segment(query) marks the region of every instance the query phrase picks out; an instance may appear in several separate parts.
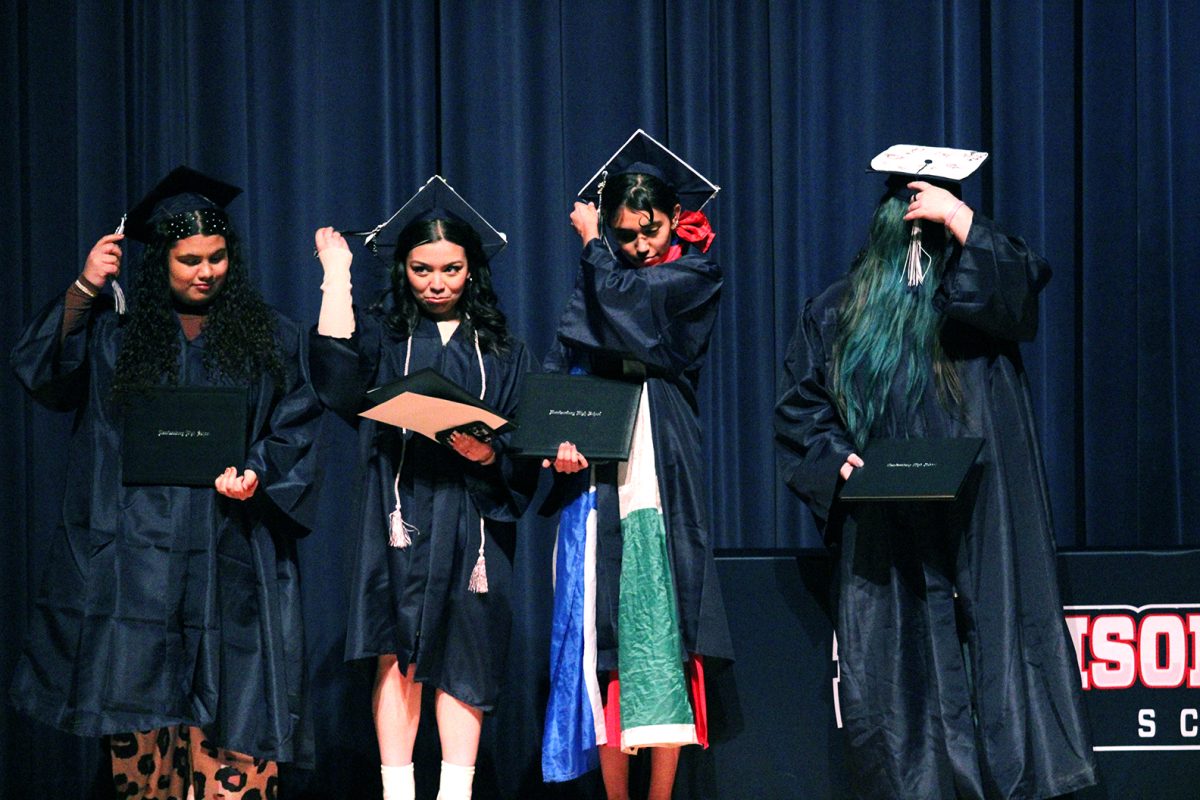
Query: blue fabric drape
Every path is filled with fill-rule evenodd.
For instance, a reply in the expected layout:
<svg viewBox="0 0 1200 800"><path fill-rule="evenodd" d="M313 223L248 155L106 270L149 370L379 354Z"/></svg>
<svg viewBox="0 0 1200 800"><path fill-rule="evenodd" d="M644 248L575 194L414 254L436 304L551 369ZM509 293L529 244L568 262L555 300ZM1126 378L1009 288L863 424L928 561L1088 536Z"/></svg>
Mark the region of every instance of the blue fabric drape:
<svg viewBox="0 0 1200 800"><path fill-rule="evenodd" d="M714 538L720 548L760 549L820 546L807 513L776 475L770 424L779 368L802 301L843 274L859 245L882 182L862 171L871 155L899 141L978 148L994 155L965 198L1044 254L1056 273L1043 296L1039 337L1025 349L1060 545L1167 547L1200 545L1198 477L1200 353L1192 341L1200 326L1200 152L1194 113L1200 101L1200 4L1179 0L1015 3L661 0L501 0L413 0L409 2L39 3L0 1L0 217L5 240L0 352L7 353L34 312L75 278L89 247L157 177L182 161L247 188L230 209L268 301L305 325L317 319L320 276L310 237L317 225L363 228L384 218L431 173L441 173L511 238L494 265L496 287L513 328L538 357L547 350L578 259L578 239L565 223L573 193L635 128L644 127L724 187L707 210L718 233L714 251L728 278L701 390ZM309 645L323 770L309 785L368 788L378 771L369 716L370 676L343 668L345 499L353 489L353 439L340 419L324 424L325 484L318 530L301 545ZM0 477L5 488L0 504L0 686L7 687L60 501L66 420L31 404L8 374L0 380ZM505 700L487 727L476 796L532 794L540 784L538 760L550 614L548 574L554 527L532 517L525 522L515 566L514 635ZM48 733L5 709L0 715L0 795L81 796L96 762L94 744ZM384 274L359 253L354 282L361 303L380 289Z"/></svg>
<svg viewBox="0 0 1200 800"><path fill-rule="evenodd" d="M596 510L596 491L592 488L581 491L561 511L556 552L556 575L550 653L550 690L545 713L546 720L541 760L543 777L548 781L563 782L577 778L598 766L599 758L596 742L596 727L584 675L585 635L585 562L587 527Z"/></svg>

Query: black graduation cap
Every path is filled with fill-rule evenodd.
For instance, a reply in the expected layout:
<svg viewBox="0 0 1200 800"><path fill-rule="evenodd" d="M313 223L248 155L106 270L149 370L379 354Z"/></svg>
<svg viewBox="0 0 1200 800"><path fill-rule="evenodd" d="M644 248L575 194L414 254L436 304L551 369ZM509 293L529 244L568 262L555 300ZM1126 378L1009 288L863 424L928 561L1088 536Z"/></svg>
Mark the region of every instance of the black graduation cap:
<svg viewBox="0 0 1200 800"><path fill-rule="evenodd" d="M888 148L874 157L870 163L869 171L887 174L888 195L894 195L907 200L914 194L914 190L908 189L907 184L915 180L923 180L946 189L961 197L961 182L974 173L990 155L986 152L951 148L897 144Z"/></svg>
<svg viewBox="0 0 1200 800"><path fill-rule="evenodd" d="M242 192L241 188L229 184L182 165L177 167L158 182L127 214L124 231L130 238L148 244L154 235L155 225L160 221L192 211L217 208L223 209Z"/></svg>
<svg viewBox="0 0 1200 800"><path fill-rule="evenodd" d="M579 192L579 196L585 199L598 199L605 181L611 175L630 173L650 174L673 187L689 210L700 210L720 191L720 187L713 183L673 152L639 128L629 138L583 187Z"/></svg>
<svg viewBox="0 0 1200 800"><path fill-rule="evenodd" d="M364 242L373 249L380 247L394 248L400 234L410 223L422 219L456 219L469 225L480 237L485 255L490 260L505 248L507 241L506 235L496 229L468 203L438 174L430 177L420 190L389 218L371 231L361 232L346 231L347 235L364 235Z"/></svg>

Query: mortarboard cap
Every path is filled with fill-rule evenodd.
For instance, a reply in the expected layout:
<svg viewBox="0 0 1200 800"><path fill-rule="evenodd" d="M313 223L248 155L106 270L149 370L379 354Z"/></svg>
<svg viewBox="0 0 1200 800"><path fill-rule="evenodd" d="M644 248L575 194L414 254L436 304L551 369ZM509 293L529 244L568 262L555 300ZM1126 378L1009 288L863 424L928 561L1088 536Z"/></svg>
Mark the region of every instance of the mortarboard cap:
<svg viewBox="0 0 1200 800"><path fill-rule="evenodd" d="M908 199L913 192L906 185L914 180L924 180L946 189L957 195L961 194L960 183L975 172L989 156L987 152L951 148L914 145L893 145L873 158L870 163L870 171L888 174L888 194Z"/></svg>
<svg viewBox="0 0 1200 800"><path fill-rule="evenodd" d="M402 231L412 222L424 219L456 219L469 225L480 237L486 257L490 260L506 247L507 239L505 234L497 230L469 204L440 176L434 175L428 179L424 186L387 220L369 232L365 232L364 242L373 249L380 247L394 247ZM345 232L350 236L359 232Z"/></svg>
<svg viewBox="0 0 1200 800"><path fill-rule="evenodd" d="M690 210L700 210L719 192L720 187L710 181L669 149L639 128L591 178L579 192L579 196L586 199L599 198L604 183L611 174L640 173L653 175L672 187Z"/></svg>
<svg viewBox="0 0 1200 800"><path fill-rule="evenodd" d="M147 243L153 238L156 224L160 221L192 211L207 209L223 209L241 193L242 189L206 175L186 166L178 166L157 183L128 213L125 223L125 233L134 240Z"/></svg>

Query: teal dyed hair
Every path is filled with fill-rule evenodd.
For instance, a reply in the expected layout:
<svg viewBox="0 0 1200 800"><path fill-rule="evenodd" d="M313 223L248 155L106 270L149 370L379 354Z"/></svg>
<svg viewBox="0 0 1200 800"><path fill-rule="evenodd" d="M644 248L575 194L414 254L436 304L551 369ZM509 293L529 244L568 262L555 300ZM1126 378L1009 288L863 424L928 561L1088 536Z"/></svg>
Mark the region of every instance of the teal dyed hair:
<svg viewBox="0 0 1200 800"><path fill-rule="evenodd" d="M932 301L942 275L945 257L942 227L923 222L925 248L931 257L924 282L912 289L906 284L905 265L912 223L903 220L908 204L897 197L886 197L876 208L866 244L851 268L848 290L839 310L838 336L834 343L832 383L842 417L857 447L864 448L873 425L888 413L902 413L918 407L928 387L926 364L931 363L939 399L948 408L962 401L957 374L942 348L940 337L942 318ZM905 409L889 408L889 395L897 373L906 376L904 389Z"/></svg>

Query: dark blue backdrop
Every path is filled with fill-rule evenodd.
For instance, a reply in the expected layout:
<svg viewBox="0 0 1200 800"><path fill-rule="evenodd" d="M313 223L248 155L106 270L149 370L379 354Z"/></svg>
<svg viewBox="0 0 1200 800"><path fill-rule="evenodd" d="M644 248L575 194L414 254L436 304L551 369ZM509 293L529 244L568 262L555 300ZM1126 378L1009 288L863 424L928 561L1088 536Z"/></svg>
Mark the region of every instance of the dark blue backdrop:
<svg viewBox="0 0 1200 800"><path fill-rule="evenodd" d="M862 171L870 156L893 143L928 143L985 149L994 155L966 198L1044 252L1056 272L1043 300L1040 337L1026 351L1061 545L1158 547L1200 544L1196 413L1200 284L1193 262L1200 246L1199 5L1191 2L1027 3L686 2L412 0L404 3L273 2L36 4L6 0L0 7L0 213L8 255L1 270L8 298L0 325L0 351L7 352L32 311L67 287L95 239L112 229L131 200L181 161L247 187L232 208L267 299L302 322L316 320L321 272L312 257L311 233L318 225L365 226L384 218L434 171L443 175L511 238L494 266L503 303L516 331L541 355L571 282L579 243L566 222L572 193L637 126L667 142L724 188L710 209L728 282L701 398L708 437L714 537L723 548L766 549L818 546L813 526L775 474L770 425L778 367L800 303L843 271L860 243L880 182ZM0 382L6 419L0 429L0 570L0 684L6 686L60 498L66 420L34 407L7 375ZM340 666L342 567L350 435L340 421L328 420L323 524L303 546L309 635L327 774L375 773L366 703L367 678ZM488 729L505 739L499 781L508 792L536 774L537 710L546 654L549 527L528 523L517 570L522 584L509 708ZM70 796L94 760L92 745L50 735L5 712L0 719L0 795L13 796L35 779ZM355 290L366 297L382 279L358 259Z"/></svg>

